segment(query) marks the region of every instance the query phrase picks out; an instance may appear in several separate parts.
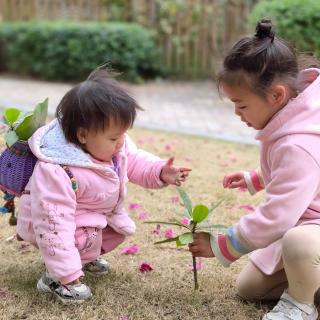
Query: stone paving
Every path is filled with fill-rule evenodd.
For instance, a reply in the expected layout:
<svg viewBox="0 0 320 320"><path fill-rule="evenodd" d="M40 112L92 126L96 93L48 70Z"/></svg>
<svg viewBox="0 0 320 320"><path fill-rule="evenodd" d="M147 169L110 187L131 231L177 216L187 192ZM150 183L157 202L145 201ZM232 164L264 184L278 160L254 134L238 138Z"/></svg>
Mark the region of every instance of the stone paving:
<svg viewBox="0 0 320 320"><path fill-rule="evenodd" d="M210 81L192 82L178 82L155 81L140 85L134 85L123 83L126 88L146 111L139 112L135 124L138 127L155 129L221 139L243 143L255 144L256 142L254 138L255 132L244 124L233 114L233 104L220 98L215 86L215 83ZM0 105L1 109L5 107L17 107L22 109L29 110L37 103L49 97L49 114L53 115L56 107L62 97L73 85L65 83L56 83L15 78L2 75L0 78Z"/></svg>

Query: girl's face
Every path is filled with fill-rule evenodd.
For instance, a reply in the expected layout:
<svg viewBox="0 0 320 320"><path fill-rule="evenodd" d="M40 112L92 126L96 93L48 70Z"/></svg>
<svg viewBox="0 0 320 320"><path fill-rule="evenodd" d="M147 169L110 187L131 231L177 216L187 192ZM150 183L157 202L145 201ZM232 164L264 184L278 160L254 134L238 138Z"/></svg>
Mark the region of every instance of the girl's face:
<svg viewBox="0 0 320 320"><path fill-rule="evenodd" d="M117 154L121 149L123 145L125 138L125 134L128 128L124 128L120 126L111 120L108 128L102 131L88 130L83 128L79 128L77 134L79 142L83 145L84 149L94 158L100 161L106 162L110 162L113 156Z"/></svg>
<svg viewBox="0 0 320 320"><path fill-rule="evenodd" d="M264 98L254 93L246 87L244 86L229 85L223 82L221 86L225 95L234 103L235 109L235 114L239 116L241 120L246 123L248 127L252 127L257 130L260 130L264 128L275 113L279 111L283 106L283 98L278 96L282 94L282 91L277 92L273 92L267 93Z"/></svg>

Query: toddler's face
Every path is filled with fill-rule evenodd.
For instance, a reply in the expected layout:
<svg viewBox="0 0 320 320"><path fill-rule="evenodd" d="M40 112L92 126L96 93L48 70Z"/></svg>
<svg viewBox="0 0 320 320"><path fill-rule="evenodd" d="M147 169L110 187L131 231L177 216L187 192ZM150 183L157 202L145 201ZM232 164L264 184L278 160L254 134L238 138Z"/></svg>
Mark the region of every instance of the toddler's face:
<svg viewBox="0 0 320 320"><path fill-rule="evenodd" d="M245 86L233 86L222 83L222 89L225 95L234 103L235 109L235 114L239 116L242 121L246 123L248 127L252 127L257 130L263 129L269 121L278 110L278 108L275 108L271 96L267 94L266 98L262 98L262 97L254 93Z"/></svg>
<svg viewBox="0 0 320 320"><path fill-rule="evenodd" d="M87 130L80 128L78 131L78 138L80 142L84 147L84 148L91 156L100 161L106 162L110 162L113 156L118 153L121 149L123 145L125 138L125 134L127 129L120 126L113 121L110 121L109 127L102 131L102 130L97 132L94 130Z"/></svg>

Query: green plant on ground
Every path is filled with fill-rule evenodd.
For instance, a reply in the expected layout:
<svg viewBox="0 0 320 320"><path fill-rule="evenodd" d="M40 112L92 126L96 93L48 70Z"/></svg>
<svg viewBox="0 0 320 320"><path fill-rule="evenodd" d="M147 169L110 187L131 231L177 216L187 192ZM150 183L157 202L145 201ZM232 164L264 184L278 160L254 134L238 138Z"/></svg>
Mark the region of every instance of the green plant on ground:
<svg viewBox="0 0 320 320"><path fill-rule="evenodd" d="M205 223L210 215L224 200L221 200L210 208L202 204L198 204L193 207L192 202L190 198L183 188L179 187L178 186L177 190L185 208L184 213L187 218L190 219L188 224L185 224L180 221L177 218L172 221L147 221L144 223L151 223L158 224L171 225L187 229L188 231L181 234L175 237L155 242L155 244L161 244L171 242L175 242L178 247L192 243L193 239L193 234L200 231L206 231L214 229L220 230L225 228L225 226L217 224L209 224ZM193 265L194 283L194 287L196 291L199 287L198 282L196 261L196 257L192 256Z"/></svg>

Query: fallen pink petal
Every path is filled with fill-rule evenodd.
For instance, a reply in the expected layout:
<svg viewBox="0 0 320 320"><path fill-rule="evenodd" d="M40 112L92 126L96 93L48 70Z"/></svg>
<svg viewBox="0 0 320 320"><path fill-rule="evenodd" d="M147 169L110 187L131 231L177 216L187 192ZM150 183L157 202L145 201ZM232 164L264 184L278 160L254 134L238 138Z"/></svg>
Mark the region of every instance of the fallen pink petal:
<svg viewBox="0 0 320 320"><path fill-rule="evenodd" d="M138 138L137 143L141 145L145 143L143 139L139 139Z"/></svg>
<svg viewBox="0 0 320 320"><path fill-rule="evenodd" d="M119 320L131 320L128 318L130 317L126 315L125 316L121 316L120 315Z"/></svg>
<svg viewBox="0 0 320 320"><path fill-rule="evenodd" d="M4 240L6 241L4 242L11 242L16 239L16 234L15 234L11 236L10 236Z"/></svg>
<svg viewBox="0 0 320 320"><path fill-rule="evenodd" d="M122 249L121 254L128 255L135 255L139 250L138 246L135 244L128 246Z"/></svg>
<svg viewBox="0 0 320 320"><path fill-rule="evenodd" d="M199 258L196 262L196 266L195 267L197 271L201 270L203 268L204 262L200 259ZM193 265L189 265L189 269L190 271L194 271Z"/></svg>
<svg viewBox="0 0 320 320"><path fill-rule="evenodd" d="M167 151L171 151L173 148L174 147L170 144L166 144L165 146L165 150Z"/></svg>
<svg viewBox="0 0 320 320"><path fill-rule="evenodd" d="M138 219L144 221L142 220L147 220L145 219L149 218L149 214L146 212L140 212L138 216Z"/></svg>
<svg viewBox="0 0 320 320"><path fill-rule="evenodd" d="M189 225L190 223L190 219L186 217L183 217L180 221L181 224L185 225Z"/></svg>
<svg viewBox="0 0 320 320"><path fill-rule="evenodd" d="M174 232L172 228L167 228L164 232L164 236L167 238L174 238Z"/></svg>
<svg viewBox="0 0 320 320"><path fill-rule="evenodd" d="M10 293L8 289L6 288L0 288L0 298L6 298Z"/></svg>
<svg viewBox="0 0 320 320"><path fill-rule="evenodd" d="M151 233L155 235L159 235L160 233L161 226L158 224L157 224L156 228L152 230L152 232Z"/></svg>
<svg viewBox="0 0 320 320"><path fill-rule="evenodd" d="M130 203L128 207L130 210L134 210L142 208L141 207L141 205L137 203Z"/></svg>
<svg viewBox="0 0 320 320"><path fill-rule="evenodd" d="M171 198L171 202L175 204L175 203L179 203L179 196L174 196L172 197Z"/></svg>
<svg viewBox="0 0 320 320"><path fill-rule="evenodd" d="M255 207L254 207L251 205L240 205L239 208L240 209L244 210L248 212L253 212L255 211Z"/></svg>
<svg viewBox="0 0 320 320"><path fill-rule="evenodd" d="M192 162L192 158L190 157L186 157L185 160L187 162Z"/></svg>
<svg viewBox="0 0 320 320"><path fill-rule="evenodd" d="M153 269L150 264L146 262L142 262L139 267L139 271L142 273L151 272Z"/></svg>

